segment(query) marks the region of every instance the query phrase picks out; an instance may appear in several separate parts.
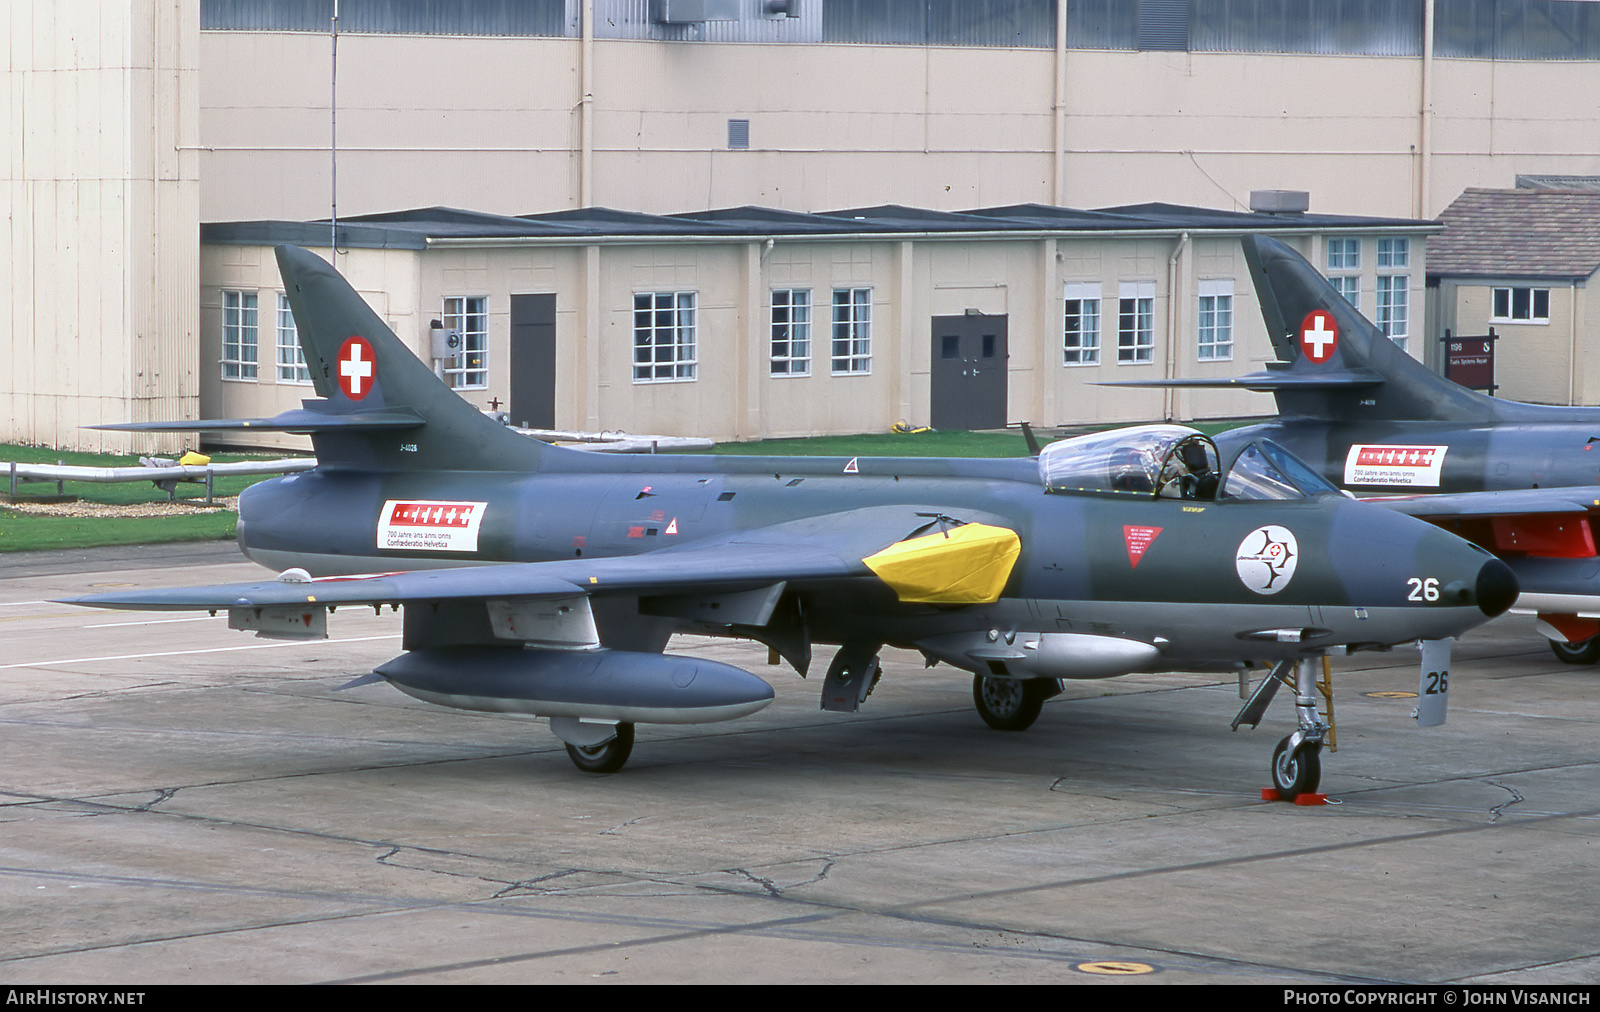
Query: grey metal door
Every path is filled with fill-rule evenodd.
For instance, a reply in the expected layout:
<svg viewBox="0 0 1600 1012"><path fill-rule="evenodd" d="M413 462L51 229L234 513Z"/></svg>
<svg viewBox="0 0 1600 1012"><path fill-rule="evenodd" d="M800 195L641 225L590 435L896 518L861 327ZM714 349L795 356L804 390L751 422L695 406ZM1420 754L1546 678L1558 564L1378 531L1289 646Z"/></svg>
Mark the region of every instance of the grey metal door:
<svg viewBox="0 0 1600 1012"><path fill-rule="evenodd" d="M555 388L556 370L555 335L556 296L552 294L512 295L511 302L510 390L508 408L513 424L546 429L555 428Z"/></svg>
<svg viewBox="0 0 1600 1012"><path fill-rule="evenodd" d="M1007 382L1007 315L968 315L932 317L931 412L930 423L934 429L979 429L1000 428L1006 426Z"/></svg>

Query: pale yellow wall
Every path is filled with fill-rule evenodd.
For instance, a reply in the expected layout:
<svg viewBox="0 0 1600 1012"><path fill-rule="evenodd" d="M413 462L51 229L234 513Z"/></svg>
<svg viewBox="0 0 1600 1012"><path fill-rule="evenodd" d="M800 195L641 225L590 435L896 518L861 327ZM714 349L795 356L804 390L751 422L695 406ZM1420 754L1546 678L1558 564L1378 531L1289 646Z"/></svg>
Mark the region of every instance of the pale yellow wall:
<svg viewBox="0 0 1600 1012"><path fill-rule="evenodd" d="M1172 417L1183 420L1271 413L1270 397L1237 390L1162 391L1095 386L1101 380L1239 375L1273 359L1236 236L1085 237L1064 239L780 240L769 249L763 241L568 245L438 246L427 251L358 249L340 253L340 269L415 352L424 353L428 321L439 316L445 296L480 295L489 299L488 388L461 392L477 408L509 400L510 296L551 292L557 296L557 428L740 439L887 430L896 420L924 426L930 420L931 317L966 313L1006 314L1009 343L1007 418L1045 427ZM209 417L264 416L297 406L311 388L277 381L274 368L276 269L268 247L211 245L203 254L203 412ZM634 293L689 290L697 293L697 375L693 381L633 382L632 361ZM775 288L809 288L812 293L812 363L808 376L771 376L769 292ZM872 288L872 369L867 375L831 375L830 360L831 291L846 287ZM253 382L220 379L221 294L224 287L260 292L259 375ZM1062 364L1062 285L1086 281L1100 283L1102 298L1101 362L1090 367ZM1117 363L1117 301L1122 281L1154 285L1154 354L1150 364ZM1197 353L1198 295L1202 281L1233 280L1233 358L1201 363ZM1289 237L1305 254L1319 255L1315 236ZM1364 262L1372 258L1375 236L1362 237ZM281 437L273 445L305 445L298 437ZM1414 268L1421 275L1420 243L1415 243Z"/></svg>
<svg viewBox="0 0 1600 1012"><path fill-rule="evenodd" d="M0 6L0 133L11 139L0 158L0 411L0 440L48 444L64 448L144 451L161 444L161 438L91 431L81 425L191 417L197 408L198 155L198 14L195 5L138 0L88 0L67 4L37 0L13 0Z"/></svg>
<svg viewBox="0 0 1600 1012"><path fill-rule="evenodd" d="M1517 172L1600 173L1600 62L1435 60L1426 138L1420 58L1068 50L1065 71L1063 192L1054 192L1054 54L1050 50L818 44L673 43L601 39L594 43L594 204L655 213L750 203L812 211L890 202L949 209L1032 201L1088 207L1155 200L1242 209L1253 188L1309 189L1315 211L1429 217L1469 185L1509 185ZM339 41L340 211L350 215L438 203L519 214L579 204L581 43L576 39L344 36ZM201 35L205 221L325 216L329 201L328 39L305 33L206 32ZM726 150L729 118L749 119L751 151Z"/></svg>
<svg viewBox="0 0 1600 1012"><path fill-rule="evenodd" d="M201 339L199 343L200 395L199 416L209 418L260 418L299 407L302 400L316 397L312 385L278 380L276 365L277 294L284 290L271 247L210 244L203 247L200 286ZM426 352L428 321L437 315L437 299L427 303L421 294L421 257L417 251L357 249L339 253L338 268L374 310L419 357ZM222 291L226 289L258 292L257 377L253 380L222 378ZM252 433L247 436L232 434L207 434L207 445L265 446L310 451L310 439L297 435ZM192 446L193 435L175 437ZM327 247L313 251L326 258Z"/></svg>
<svg viewBox="0 0 1600 1012"><path fill-rule="evenodd" d="M1496 283L1457 285L1453 334L1472 336L1486 335L1492 326L1497 336L1495 362L1496 395L1509 399L1553 404L1594 403L1584 399L1586 385L1591 398L1596 388L1582 382L1586 368L1594 368L1586 353L1600 336L1592 322L1574 314L1580 311L1575 300L1584 290L1561 284L1520 281L1507 281ZM1492 321L1492 288L1512 286L1550 289L1550 321L1546 323Z"/></svg>

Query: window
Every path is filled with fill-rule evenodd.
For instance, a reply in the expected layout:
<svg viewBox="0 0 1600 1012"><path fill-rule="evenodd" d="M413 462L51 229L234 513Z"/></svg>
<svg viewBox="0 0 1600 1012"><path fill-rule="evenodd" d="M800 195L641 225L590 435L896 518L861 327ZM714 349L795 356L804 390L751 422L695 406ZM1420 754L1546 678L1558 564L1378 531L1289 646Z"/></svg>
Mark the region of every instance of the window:
<svg viewBox="0 0 1600 1012"><path fill-rule="evenodd" d="M1064 321L1063 364L1068 365L1098 364L1100 360L1101 289L1098 283L1069 283L1064 288Z"/></svg>
<svg viewBox="0 0 1600 1012"><path fill-rule="evenodd" d="M1354 307L1359 308L1360 274L1360 240L1356 238L1343 238L1336 237L1326 239L1325 243L1327 276L1333 288Z"/></svg>
<svg viewBox="0 0 1600 1012"><path fill-rule="evenodd" d="M771 346L770 374L776 376L806 376L810 374L811 356L811 293L809 289L776 289L771 292L770 316Z"/></svg>
<svg viewBox="0 0 1600 1012"><path fill-rule="evenodd" d="M834 375L870 374L871 356L870 324L871 308L871 288L849 288L833 290L831 370Z"/></svg>
<svg viewBox="0 0 1600 1012"><path fill-rule="evenodd" d="M445 297L443 304L443 326L448 331L453 330L461 337L460 349L455 356L453 365L444 370L453 389L481 389L487 387L487 297Z"/></svg>
<svg viewBox="0 0 1600 1012"><path fill-rule="evenodd" d="M1409 275L1380 275L1377 279L1377 313L1375 321L1381 332L1403 348L1407 344L1408 328L1408 297Z"/></svg>
<svg viewBox="0 0 1600 1012"><path fill-rule="evenodd" d="M223 339L221 365L223 379L252 380L257 379L258 345L258 296L256 292L223 290Z"/></svg>
<svg viewBox="0 0 1600 1012"><path fill-rule="evenodd" d="M1334 289L1353 307L1359 309L1359 301L1360 279L1359 275L1330 276L1329 280Z"/></svg>
<svg viewBox="0 0 1600 1012"><path fill-rule="evenodd" d="M1326 242L1327 271L1339 271L1358 270L1360 266L1359 259L1359 240L1354 238L1328 238Z"/></svg>
<svg viewBox="0 0 1600 1012"><path fill-rule="evenodd" d="M1154 282L1129 283L1123 282L1119 290L1118 364L1152 363L1154 350L1153 315Z"/></svg>
<svg viewBox="0 0 1600 1012"><path fill-rule="evenodd" d="M1231 360L1233 356L1233 281L1229 279L1200 281L1199 290L1198 336L1198 358L1203 361Z"/></svg>
<svg viewBox="0 0 1600 1012"><path fill-rule="evenodd" d="M277 352L277 380L282 383L311 384L311 378L298 339L296 325L285 293L277 293L277 308L276 344Z"/></svg>
<svg viewBox="0 0 1600 1012"><path fill-rule="evenodd" d="M1391 268L1403 268L1409 266L1409 240L1405 238L1380 238L1377 242L1377 265L1378 269Z"/></svg>
<svg viewBox="0 0 1600 1012"><path fill-rule="evenodd" d="M1492 288L1492 303L1491 322L1549 323L1549 289L1518 287Z"/></svg>
<svg viewBox="0 0 1600 1012"><path fill-rule="evenodd" d="M634 340L633 379L635 383L696 379L697 355L697 296L695 292L673 292L636 293L634 297Z"/></svg>

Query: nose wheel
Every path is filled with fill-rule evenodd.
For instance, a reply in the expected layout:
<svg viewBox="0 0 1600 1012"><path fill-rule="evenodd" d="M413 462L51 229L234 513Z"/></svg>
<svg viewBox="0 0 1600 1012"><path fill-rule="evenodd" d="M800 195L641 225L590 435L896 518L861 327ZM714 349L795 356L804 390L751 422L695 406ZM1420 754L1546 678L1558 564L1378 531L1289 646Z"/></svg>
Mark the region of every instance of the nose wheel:
<svg viewBox="0 0 1600 1012"><path fill-rule="evenodd" d="M1298 733L1284 737L1277 745L1272 755L1271 770L1273 784L1283 798L1293 798L1303 794L1314 794L1320 782L1320 743L1304 740L1296 741L1301 737Z"/></svg>

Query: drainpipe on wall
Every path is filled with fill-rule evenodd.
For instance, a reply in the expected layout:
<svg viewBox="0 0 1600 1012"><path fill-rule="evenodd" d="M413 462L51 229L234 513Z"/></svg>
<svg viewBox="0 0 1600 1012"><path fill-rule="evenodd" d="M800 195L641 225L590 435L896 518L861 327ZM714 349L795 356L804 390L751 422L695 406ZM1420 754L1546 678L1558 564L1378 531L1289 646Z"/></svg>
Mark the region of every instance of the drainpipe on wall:
<svg viewBox="0 0 1600 1012"><path fill-rule="evenodd" d="M1576 405L1578 401L1577 394L1576 360L1578 335L1577 323L1580 287L1574 282L1569 310L1569 361L1568 365L1569 385L1569 406Z"/></svg>
<svg viewBox="0 0 1600 1012"><path fill-rule="evenodd" d="M1416 217L1431 217L1431 134L1433 113L1432 102L1435 7L1434 0L1424 0L1424 17L1422 47L1422 67L1419 152L1419 176L1417 194L1418 205L1415 212Z"/></svg>
<svg viewBox="0 0 1600 1012"><path fill-rule="evenodd" d="M579 193L579 207L589 207L594 205L593 182L593 126L594 0L583 0L581 16L581 67L580 130L581 139Z"/></svg>
<svg viewBox="0 0 1600 1012"><path fill-rule="evenodd" d="M1181 234L1169 259L1168 270L1168 301L1166 355L1164 378L1170 380L1176 378L1177 347L1179 332L1179 307L1181 303L1178 288L1178 265L1190 239L1190 234L1186 231ZM1164 415L1166 421L1171 422L1177 417L1178 390L1168 387L1164 393Z"/></svg>
<svg viewBox="0 0 1600 1012"><path fill-rule="evenodd" d="M1065 108L1067 81L1066 76L1066 53L1068 0L1056 0L1055 71L1053 172L1051 202L1057 206L1066 206L1065 185L1065 161L1066 145Z"/></svg>

